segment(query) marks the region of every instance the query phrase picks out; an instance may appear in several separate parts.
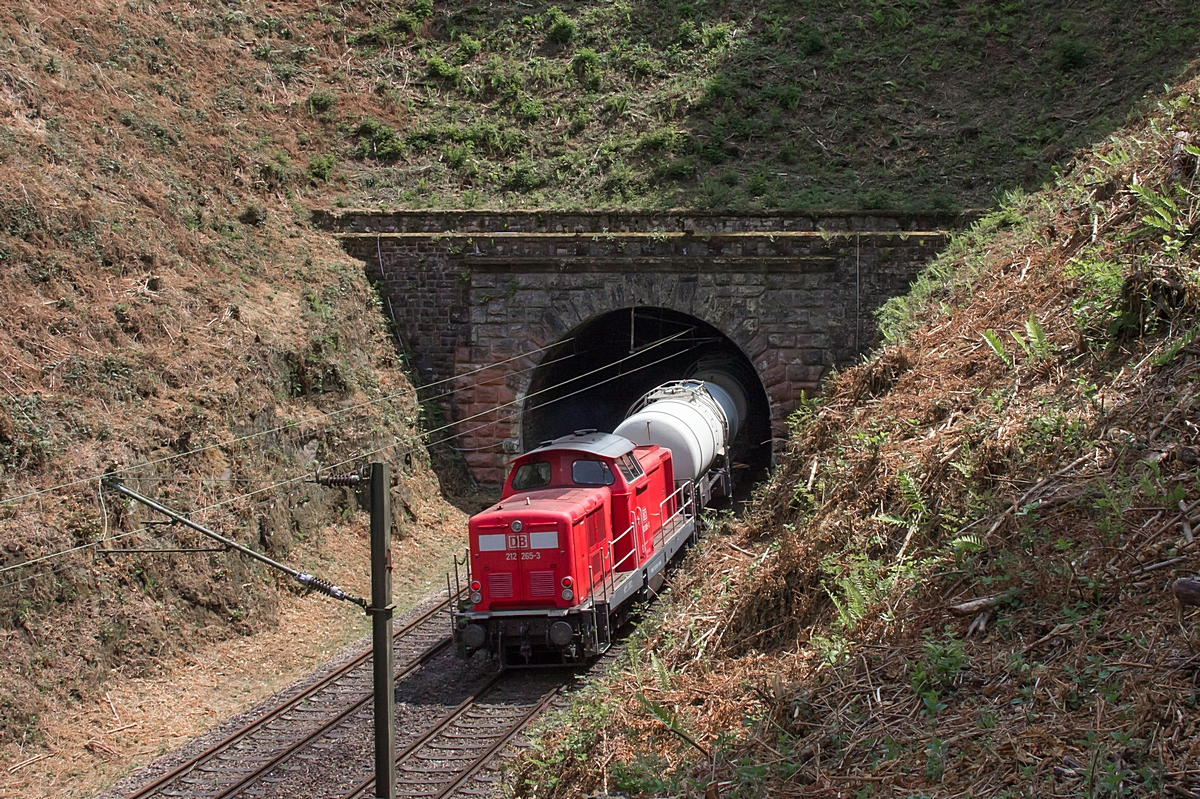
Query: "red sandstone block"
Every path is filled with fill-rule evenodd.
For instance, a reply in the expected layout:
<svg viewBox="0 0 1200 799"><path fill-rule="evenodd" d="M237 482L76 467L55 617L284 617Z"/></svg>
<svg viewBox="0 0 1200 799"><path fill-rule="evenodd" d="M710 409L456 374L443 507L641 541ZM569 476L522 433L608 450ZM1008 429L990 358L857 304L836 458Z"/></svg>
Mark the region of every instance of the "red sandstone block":
<svg viewBox="0 0 1200 799"><path fill-rule="evenodd" d="M497 489L502 485L506 476L506 471L502 468L494 468L490 469L479 469L473 471L473 476L477 483L482 487L492 489Z"/></svg>
<svg viewBox="0 0 1200 799"><path fill-rule="evenodd" d="M791 383L806 381L810 380L812 367L801 364L791 364L786 367L786 380Z"/></svg>
<svg viewBox="0 0 1200 799"><path fill-rule="evenodd" d="M495 468L495 456L488 452L479 451L475 452L466 452L462 454L469 467L474 468Z"/></svg>
<svg viewBox="0 0 1200 799"><path fill-rule="evenodd" d="M780 383L786 380L787 372L787 367L782 364L778 364L769 367L764 371L760 375L765 386L769 387Z"/></svg>

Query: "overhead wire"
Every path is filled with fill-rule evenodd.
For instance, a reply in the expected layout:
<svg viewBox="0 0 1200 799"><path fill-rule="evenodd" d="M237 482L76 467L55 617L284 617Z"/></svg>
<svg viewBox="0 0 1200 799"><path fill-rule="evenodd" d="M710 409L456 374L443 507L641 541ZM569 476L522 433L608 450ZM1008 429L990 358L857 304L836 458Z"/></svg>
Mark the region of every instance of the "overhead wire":
<svg viewBox="0 0 1200 799"><path fill-rule="evenodd" d="M319 413L306 419L289 422L267 430L259 431L184 452L116 469L108 474L122 474L132 470L168 462L211 450L226 447L322 419L334 417L356 410L410 394L416 394L427 388L460 379L561 345L573 339L568 338L554 344L527 351L498 362L479 367L462 374L432 382L418 387L411 387L341 409ZM77 479L54 486L0 499L0 505L4 505L87 483L106 476L102 474Z"/></svg>
<svg viewBox="0 0 1200 799"><path fill-rule="evenodd" d="M0 573L3 573L78 552L96 548L103 544L128 538L142 532L154 529L154 526L144 526L133 530L123 532L102 540L92 542L35 558L0 569ZM24 577L7 584L0 585L0 589L11 587L20 583L61 572L76 564L71 564L61 568ZM156 540L178 532L178 529L173 529L151 539Z"/></svg>
<svg viewBox="0 0 1200 799"><path fill-rule="evenodd" d="M253 482L255 478L221 477L188 477L151 475L147 476L129 475L129 479L148 480L163 482L188 483L210 483ZM508 374L522 374L529 371L558 363L586 354L592 350L586 350L582 352L574 352L565 356L540 363ZM422 399L421 402L431 402L451 396L457 393L454 389ZM130 470L154 464L146 461L127 468ZM202 448L185 453L181 453L179 457L203 451ZM110 474L128 473L115 471ZM482 384L476 383L472 387L478 387ZM461 376L467 376L473 373L466 373ZM486 383L482 386L492 385Z"/></svg>
<svg viewBox="0 0 1200 799"><path fill-rule="evenodd" d="M697 347L689 347L640 366L627 372L622 373L561 396L549 400L538 405L539 409L613 381L666 361L688 352ZM426 446L434 446L472 432L487 428L496 422L488 422L437 441L428 442ZM635 354L640 354L645 351L644 349ZM497 406L496 411L504 406Z"/></svg>
<svg viewBox="0 0 1200 799"><path fill-rule="evenodd" d="M409 444L408 453L415 451L414 445L430 434L444 431L562 387L640 356L651 350L684 336L687 331L682 331L652 343L622 358L582 374L574 376L548 387L467 417L418 434L408 439L403 439L325 466L325 470L333 470L396 447ZM143 528L45 555L0 568L0 574L99 546L106 541L119 540L151 528ZM549 405L653 366L695 349L697 344L658 359L542 403L538 407ZM311 479L309 474L278 481L263 487L198 508L189 513L194 515L230 504L287 485ZM496 423L492 421L432 442L426 442L425 446L434 446L485 428ZM0 587L6 588L29 579L56 573L61 569L39 575L34 575Z"/></svg>

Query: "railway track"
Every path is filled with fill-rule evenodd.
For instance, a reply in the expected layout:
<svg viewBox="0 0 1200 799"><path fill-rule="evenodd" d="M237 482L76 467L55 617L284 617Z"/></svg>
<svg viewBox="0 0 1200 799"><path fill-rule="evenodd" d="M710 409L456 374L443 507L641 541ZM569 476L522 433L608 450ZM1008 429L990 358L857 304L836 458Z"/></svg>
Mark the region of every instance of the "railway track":
<svg viewBox="0 0 1200 799"><path fill-rule="evenodd" d="M152 797L205 797L209 799L226 799L240 794L318 739L368 707L372 698L371 654L369 650L342 665L305 690L243 726L219 742L127 795L126 799L148 799ZM393 631L393 648L397 680L404 679L446 648L450 642L445 614L451 600L446 598Z"/></svg>
<svg viewBox="0 0 1200 799"><path fill-rule="evenodd" d="M520 735L527 725L560 696L575 673L550 670L496 672L493 662L464 663L450 652L445 602L439 602L395 631L397 796L409 799L497 796L498 756L520 744ZM369 799L374 795L372 774L372 699L369 651L342 665L315 684L129 795L125 799L194 797L198 799ZM593 669L604 667L610 655L593 664Z"/></svg>
<svg viewBox="0 0 1200 799"><path fill-rule="evenodd" d="M468 786L503 748L514 740L532 719L541 713L562 690L561 676L532 678L528 673L501 673L472 695L445 714L426 730L397 745L396 765L398 797L427 797L437 799L451 796ZM372 777L361 782L344 795L342 799L371 799L375 782ZM486 784L462 793L470 795L486 795Z"/></svg>

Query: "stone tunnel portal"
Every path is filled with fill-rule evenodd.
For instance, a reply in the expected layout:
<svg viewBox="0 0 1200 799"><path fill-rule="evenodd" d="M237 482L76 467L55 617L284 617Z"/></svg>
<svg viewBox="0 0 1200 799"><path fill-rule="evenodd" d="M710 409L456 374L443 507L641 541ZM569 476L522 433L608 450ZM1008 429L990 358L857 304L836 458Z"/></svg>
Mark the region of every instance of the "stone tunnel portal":
<svg viewBox="0 0 1200 799"><path fill-rule="evenodd" d="M577 326L549 350L533 374L522 412L522 446L527 451L546 441L585 427L610 432L622 421L631 405L650 389L667 381L696 377L737 382L747 399L746 420L733 445L733 463L757 472L769 465L771 456L771 418L767 395L751 362L739 346L714 326L684 313L657 307L629 307L597 316Z"/></svg>

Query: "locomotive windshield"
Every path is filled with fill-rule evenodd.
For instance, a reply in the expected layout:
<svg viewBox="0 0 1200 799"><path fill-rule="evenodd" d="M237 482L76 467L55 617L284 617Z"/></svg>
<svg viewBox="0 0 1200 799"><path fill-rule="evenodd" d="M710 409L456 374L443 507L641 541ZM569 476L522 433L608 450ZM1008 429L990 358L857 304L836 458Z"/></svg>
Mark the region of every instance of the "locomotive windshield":
<svg viewBox="0 0 1200 799"><path fill-rule="evenodd" d="M551 481L551 465L547 462L542 461L523 464L517 470L512 481L512 490L524 490L538 488L549 485Z"/></svg>
<svg viewBox="0 0 1200 799"><path fill-rule="evenodd" d="M606 486L611 485L615 482L615 478L609 467L601 461L589 460L575 460L572 466L572 480L576 485Z"/></svg>

